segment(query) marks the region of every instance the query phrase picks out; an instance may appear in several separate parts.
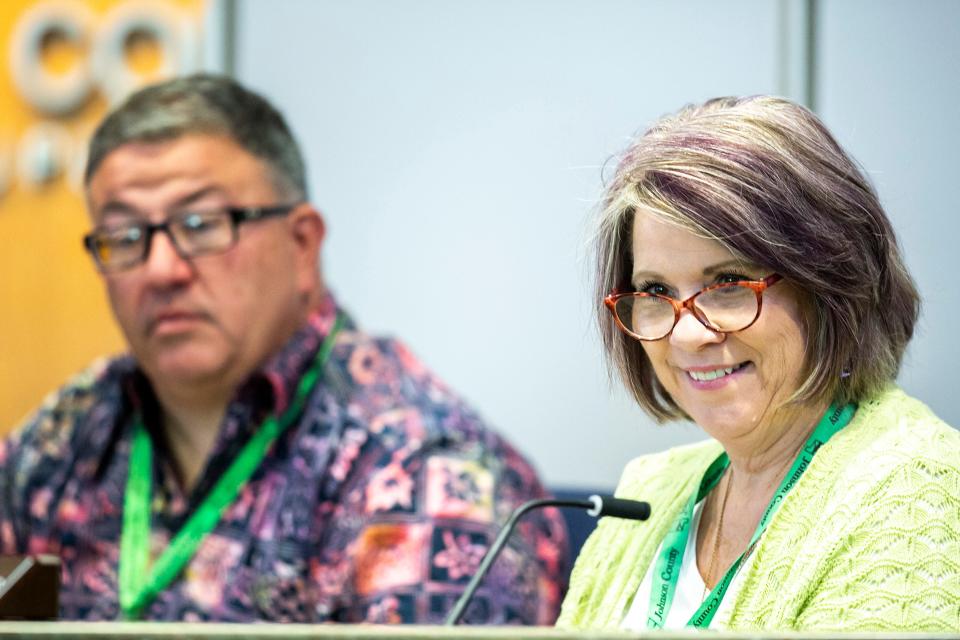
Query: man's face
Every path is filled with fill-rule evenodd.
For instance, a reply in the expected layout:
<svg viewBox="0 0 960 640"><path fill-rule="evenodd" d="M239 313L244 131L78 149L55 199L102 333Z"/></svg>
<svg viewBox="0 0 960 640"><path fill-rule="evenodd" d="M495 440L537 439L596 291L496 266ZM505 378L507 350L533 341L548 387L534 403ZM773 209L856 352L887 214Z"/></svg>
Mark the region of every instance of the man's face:
<svg viewBox="0 0 960 640"><path fill-rule="evenodd" d="M313 292L319 285L317 250L323 233L322 220L306 203L285 216L240 224L237 243L222 253L185 258L178 253L166 232L155 232L146 261L127 270L103 275L111 305L131 351L155 385L166 387L232 389L281 346L304 321ZM161 222L178 213L232 206L263 206L280 204L266 165L225 136L193 134L158 143L128 143L109 153L90 180L87 197L94 225L114 225L129 221Z"/></svg>

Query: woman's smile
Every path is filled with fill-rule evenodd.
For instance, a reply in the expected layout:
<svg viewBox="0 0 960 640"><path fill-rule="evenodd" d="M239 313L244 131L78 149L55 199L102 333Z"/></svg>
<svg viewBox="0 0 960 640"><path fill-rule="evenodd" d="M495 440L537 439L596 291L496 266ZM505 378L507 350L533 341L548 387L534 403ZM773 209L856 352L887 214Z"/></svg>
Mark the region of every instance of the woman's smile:
<svg viewBox="0 0 960 640"><path fill-rule="evenodd" d="M722 388L733 380L752 363L748 361L727 365L711 365L682 368L695 388L702 390L710 390Z"/></svg>

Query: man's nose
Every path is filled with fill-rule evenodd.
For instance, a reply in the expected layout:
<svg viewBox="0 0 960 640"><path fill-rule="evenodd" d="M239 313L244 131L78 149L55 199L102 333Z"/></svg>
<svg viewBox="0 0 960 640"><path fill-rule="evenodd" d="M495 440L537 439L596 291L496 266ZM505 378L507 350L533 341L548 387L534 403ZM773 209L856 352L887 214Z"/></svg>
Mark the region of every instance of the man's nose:
<svg viewBox="0 0 960 640"><path fill-rule="evenodd" d="M147 251L143 266L149 278L158 283L178 282L187 280L192 276L194 271L193 266L189 259L182 255L169 232L162 228L156 230L148 240Z"/></svg>

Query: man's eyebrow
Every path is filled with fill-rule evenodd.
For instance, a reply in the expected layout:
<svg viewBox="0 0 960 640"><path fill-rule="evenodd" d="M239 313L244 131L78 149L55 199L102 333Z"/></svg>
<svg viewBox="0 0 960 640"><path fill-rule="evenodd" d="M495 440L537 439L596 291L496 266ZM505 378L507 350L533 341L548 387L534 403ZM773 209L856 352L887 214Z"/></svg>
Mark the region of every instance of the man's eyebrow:
<svg viewBox="0 0 960 640"><path fill-rule="evenodd" d="M98 214L101 219L109 215L128 216L135 216L140 214L139 210L135 207L124 202L115 200L111 200L102 205L98 210Z"/></svg>
<svg viewBox="0 0 960 640"><path fill-rule="evenodd" d="M172 205L171 210L181 209L189 206L204 198L213 195L224 195L224 191L220 186L211 185L197 190L186 195L180 198Z"/></svg>
<svg viewBox="0 0 960 640"><path fill-rule="evenodd" d="M173 211L187 207L200 200L211 195L219 195L224 193L223 189L218 186L207 186L190 193L177 199L169 209ZM101 218L109 215L130 216L143 215L143 212L136 207L121 200L110 200L100 207L98 213Z"/></svg>

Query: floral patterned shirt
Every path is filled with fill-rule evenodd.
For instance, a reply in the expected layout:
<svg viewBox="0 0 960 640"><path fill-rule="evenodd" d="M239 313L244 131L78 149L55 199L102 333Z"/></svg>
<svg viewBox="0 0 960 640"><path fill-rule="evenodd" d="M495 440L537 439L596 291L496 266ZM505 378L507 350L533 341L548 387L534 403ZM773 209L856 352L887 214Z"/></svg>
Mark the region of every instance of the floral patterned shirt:
<svg viewBox="0 0 960 640"><path fill-rule="evenodd" d="M479 417L396 340L371 338L347 320L299 421L281 435L212 532L204 539L182 573L144 611L144 619L167 620L423 623L442 623L512 508L544 493L533 469L506 441L484 426ZM165 547L268 413L281 414L336 318L337 305L330 297L285 347L238 389L226 412L214 448L192 490L183 490L164 445L157 402L145 377L129 356L96 364L46 399L40 410L0 446L0 552L5 553L51 553L62 558L61 618L102 620L119 619L117 575L123 501L135 417L140 413L155 445L150 551L154 559ZM464 621L494 624L552 624L564 589L566 534L559 512L549 509L527 515L480 589Z"/></svg>

